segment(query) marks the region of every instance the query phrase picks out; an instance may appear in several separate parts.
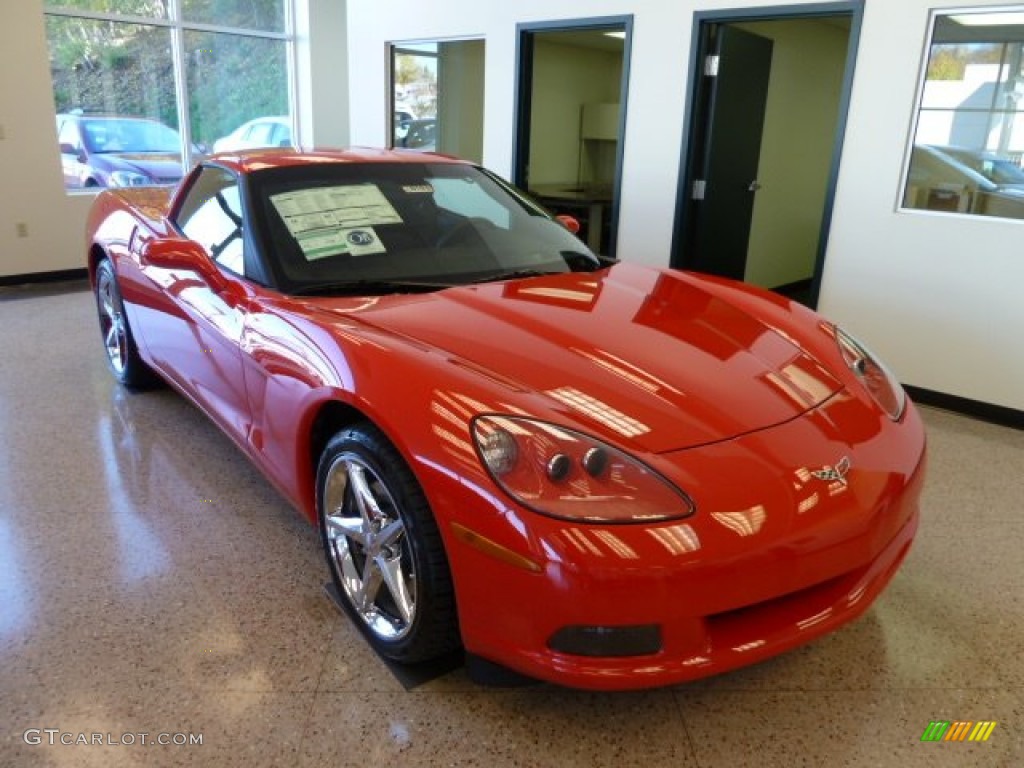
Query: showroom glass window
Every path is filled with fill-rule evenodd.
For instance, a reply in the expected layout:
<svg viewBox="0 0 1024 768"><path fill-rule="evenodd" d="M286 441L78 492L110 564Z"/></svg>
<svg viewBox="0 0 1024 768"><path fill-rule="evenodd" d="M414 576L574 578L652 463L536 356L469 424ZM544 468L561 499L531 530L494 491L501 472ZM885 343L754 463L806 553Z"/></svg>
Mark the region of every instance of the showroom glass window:
<svg viewBox="0 0 1024 768"><path fill-rule="evenodd" d="M482 162L483 134L484 66L485 44L483 40L456 40L458 41L406 43L391 45L390 111L391 129L390 143L393 147L424 151L438 151L476 162Z"/></svg>
<svg viewBox="0 0 1024 768"><path fill-rule="evenodd" d="M1009 218L1024 218L1024 10L937 12L933 17L910 158L902 199L903 208Z"/></svg>
<svg viewBox="0 0 1024 768"><path fill-rule="evenodd" d="M245 130L253 120L269 117L286 126L282 135L290 136L292 105L290 0L46 0L45 13L60 158L66 189L175 183L201 157L215 150L230 150L259 146L258 133ZM244 133L256 137L243 144L239 139Z"/></svg>

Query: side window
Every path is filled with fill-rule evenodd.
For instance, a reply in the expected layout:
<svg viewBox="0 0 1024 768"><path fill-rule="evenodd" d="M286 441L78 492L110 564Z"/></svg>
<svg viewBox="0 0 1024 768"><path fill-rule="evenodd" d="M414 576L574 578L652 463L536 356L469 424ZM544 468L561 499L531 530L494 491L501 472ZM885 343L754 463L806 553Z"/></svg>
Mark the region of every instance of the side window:
<svg viewBox="0 0 1024 768"><path fill-rule="evenodd" d="M262 146L272 146L272 136L275 126L273 123L256 123L250 133L247 139Z"/></svg>
<svg viewBox="0 0 1024 768"><path fill-rule="evenodd" d="M178 227L186 236L201 245L218 264L240 275L244 275L244 225L237 180L233 174L221 168L209 166L204 168L188 192L175 220Z"/></svg>

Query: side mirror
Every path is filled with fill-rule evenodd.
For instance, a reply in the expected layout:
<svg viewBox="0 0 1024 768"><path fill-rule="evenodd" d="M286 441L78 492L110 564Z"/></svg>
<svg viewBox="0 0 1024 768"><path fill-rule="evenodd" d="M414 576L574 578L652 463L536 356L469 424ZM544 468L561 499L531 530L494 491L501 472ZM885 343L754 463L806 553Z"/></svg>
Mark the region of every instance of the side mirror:
<svg viewBox="0 0 1024 768"><path fill-rule="evenodd" d="M191 240L181 238L155 239L149 241L142 247L140 255L143 264L166 269L181 269L195 272L216 291L220 292L227 288L228 282L201 246Z"/></svg>
<svg viewBox="0 0 1024 768"><path fill-rule="evenodd" d="M573 216L565 214L560 214L555 217L556 222L557 221L570 232L575 235L578 234L581 228L580 222Z"/></svg>
<svg viewBox="0 0 1024 768"><path fill-rule="evenodd" d="M69 143L60 143L59 146L60 153L64 155L73 155L78 154L77 150Z"/></svg>

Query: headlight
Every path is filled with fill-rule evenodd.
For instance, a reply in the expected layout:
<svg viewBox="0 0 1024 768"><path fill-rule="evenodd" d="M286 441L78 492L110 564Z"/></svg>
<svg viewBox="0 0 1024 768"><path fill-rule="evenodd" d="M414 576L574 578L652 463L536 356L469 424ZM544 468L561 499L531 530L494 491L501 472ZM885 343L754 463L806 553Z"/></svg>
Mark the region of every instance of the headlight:
<svg viewBox="0 0 1024 768"><path fill-rule="evenodd" d="M122 187L148 185L153 184L152 180L144 174L128 171L115 171L110 174L111 185Z"/></svg>
<svg viewBox="0 0 1024 768"><path fill-rule="evenodd" d="M893 421L900 420L906 405L906 394L896 378L882 362L868 351L866 347L837 326L835 333L841 354L848 365L865 387L875 401Z"/></svg>
<svg viewBox="0 0 1024 768"><path fill-rule="evenodd" d="M562 519L608 523L655 522L684 517L693 513L695 507L689 497L651 468L621 451L595 438L544 422L515 416L484 415L473 420L472 429L479 456L495 482L516 501L537 512Z"/></svg>

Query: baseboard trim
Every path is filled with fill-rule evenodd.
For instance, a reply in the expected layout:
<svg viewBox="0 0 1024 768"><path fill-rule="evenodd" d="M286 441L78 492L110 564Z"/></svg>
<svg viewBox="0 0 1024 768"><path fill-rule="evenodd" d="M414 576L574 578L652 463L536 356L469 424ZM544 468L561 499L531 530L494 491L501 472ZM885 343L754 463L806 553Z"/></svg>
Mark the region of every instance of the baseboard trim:
<svg viewBox="0 0 1024 768"><path fill-rule="evenodd" d="M0 286L8 286L49 283L84 279L88 278L88 270L83 268L56 271L0 276Z"/></svg>
<svg viewBox="0 0 1024 768"><path fill-rule="evenodd" d="M905 390L916 403L935 407L969 416L984 421L1024 431L1024 411L909 385L905 385Z"/></svg>

